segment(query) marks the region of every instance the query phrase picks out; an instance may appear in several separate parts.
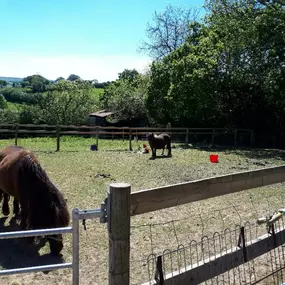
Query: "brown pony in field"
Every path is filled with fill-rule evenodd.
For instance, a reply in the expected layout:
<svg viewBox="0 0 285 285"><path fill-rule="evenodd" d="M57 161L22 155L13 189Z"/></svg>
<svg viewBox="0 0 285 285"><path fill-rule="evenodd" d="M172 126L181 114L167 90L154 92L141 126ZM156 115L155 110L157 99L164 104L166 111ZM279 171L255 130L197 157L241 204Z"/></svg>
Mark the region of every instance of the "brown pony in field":
<svg viewBox="0 0 285 285"><path fill-rule="evenodd" d="M147 138L152 151L152 157L156 157L156 149L163 149L162 154L163 156L165 147L166 146L168 150L168 156L171 156L171 139L169 135L164 133L160 134L161 135L156 135L152 133L151 133L147 135Z"/></svg>
<svg viewBox="0 0 285 285"><path fill-rule="evenodd" d="M14 214L18 215L19 209L19 202L21 209L20 217L22 230L35 229L42 229L68 226L70 221L70 215L64 198L62 194L50 180L33 152L29 151L17 146L10 146L0 151L0 187L1 199L4 198L2 212L5 215L9 214L9 207L8 202L11 194L14 198ZM59 235L47 236L50 246L51 253L57 255L60 253L63 247L62 234Z"/></svg>

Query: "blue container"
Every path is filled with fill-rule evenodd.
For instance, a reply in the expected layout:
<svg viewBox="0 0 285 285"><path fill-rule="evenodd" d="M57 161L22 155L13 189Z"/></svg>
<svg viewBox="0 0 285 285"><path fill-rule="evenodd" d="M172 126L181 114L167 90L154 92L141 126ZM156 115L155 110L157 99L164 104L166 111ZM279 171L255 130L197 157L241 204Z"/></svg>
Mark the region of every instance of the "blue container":
<svg viewBox="0 0 285 285"><path fill-rule="evenodd" d="M93 151L97 151L97 145L90 145L90 150Z"/></svg>

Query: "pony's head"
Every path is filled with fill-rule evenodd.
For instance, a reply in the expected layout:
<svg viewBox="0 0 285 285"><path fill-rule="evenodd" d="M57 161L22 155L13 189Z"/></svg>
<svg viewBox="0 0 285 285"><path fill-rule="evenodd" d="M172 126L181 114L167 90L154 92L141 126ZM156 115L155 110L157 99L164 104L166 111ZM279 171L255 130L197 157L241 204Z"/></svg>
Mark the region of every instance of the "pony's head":
<svg viewBox="0 0 285 285"><path fill-rule="evenodd" d="M154 134L152 133L148 133L147 135L147 139L150 143L151 140L152 142L154 138Z"/></svg>

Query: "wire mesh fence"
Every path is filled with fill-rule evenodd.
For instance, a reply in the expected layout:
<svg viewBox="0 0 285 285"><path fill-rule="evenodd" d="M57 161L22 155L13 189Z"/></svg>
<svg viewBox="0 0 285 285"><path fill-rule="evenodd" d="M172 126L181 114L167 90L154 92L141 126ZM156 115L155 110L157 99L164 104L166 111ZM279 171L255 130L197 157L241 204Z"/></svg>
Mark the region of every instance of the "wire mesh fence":
<svg viewBox="0 0 285 285"><path fill-rule="evenodd" d="M186 283L165 283L166 284L263 284L278 284L284 281L284 270L285 260L284 249L282 245L274 248L274 236L266 231L265 227L259 227L253 224L247 223L244 228L246 245L244 253L240 243L241 227L237 226L233 229L226 228L222 233L215 232L212 236L203 236L200 241L193 240L186 245L181 245L175 250L165 250L162 255L158 256L153 254L149 256L147 262L149 282L144 284L152 284L153 280L159 281L157 277L159 269L157 265L159 256L162 260L161 270L163 278L170 280L176 275L182 274L187 271L191 273L182 280ZM267 243L268 247L260 250L260 253L267 251L267 252L247 262L243 254L249 250L246 249L255 244L261 237L264 239L268 237ZM276 232L281 231L281 238L283 244L285 241L284 223L277 223ZM221 258L227 256L227 258Z"/></svg>
<svg viewBox="0 0 285 285"><path fill-rule="evenodd" d="M266 225L257 225L257 219L264 216L269 216L284 205L285 197L283 193L284 183L260 188L221 198L220 197L177 207L173 210L163 210L134 219L132 223L131 244L131 284L160 284L159 282L155 283L155 276L159 276L157 268L158 257L161 257L163 276L169 278L185 271L194 270L195 275L209 277L206 281L196 283L187 279L185 283L165 282L162 284L272 284L281 284L285 279L283 267L285 266L285 250L282 245L285 241L284 222L281 218L275 225L275 233L281 232L277 238L278 245L275 249L271 229L269 234ZM242 239L238 247L242 227L244 227L244 235L250 258L251 247L257 248L256 242L262 239L269 239L256 251L260 252L257 257L244 262L242 252L243 246ZM225 260L220 260L222 255L234 253ZM215 276L215 272L220 274Z"/></svg>

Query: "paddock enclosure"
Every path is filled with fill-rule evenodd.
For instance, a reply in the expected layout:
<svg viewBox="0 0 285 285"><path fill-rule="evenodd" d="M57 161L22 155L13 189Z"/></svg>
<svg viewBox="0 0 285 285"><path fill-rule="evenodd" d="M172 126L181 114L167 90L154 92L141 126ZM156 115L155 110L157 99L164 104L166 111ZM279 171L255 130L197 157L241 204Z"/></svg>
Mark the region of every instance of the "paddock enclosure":
<svg viewBox="0 0 285 285"><path fill-rule="evenodd" d="M150 154L141 154L140 149L145 137L129 139L129 134L123 139L108 139L98 136L98 151L90 151L90 144L96 144L96 137L72 137L65 135L60 136L60 148L57 152L57 136L28 138L19 136L15 138L13 133L12 137L0 140L0 148L13 143L33 149L51 178L59 187L67 199L70 212L77 207L82 215L78 222L78 240L69 234L64 235L64 246L62 260L54 260L50 257L46 246L37 254L14 239L2 239L18 229L10 217L1 217L0 265L5 274L14 268L23 268L67 263L68 268L52 271L47 274L42 273L46 267L35 273L17 274L0 277L0 284L72 284L73 279L71 267L77 262L75 256L78 252L79 284L258 284L281 284L284 279L284 226L282 218L268 228L263 224L255 224L258 218L271 215L284 205L284 193L285 169L283 161L284 152L280 150L261 150L245 148L223 148L192 146L183 147L186 142L185 137L180 140L174 140L172 153L174 157L150 160ZM208 156L213 153L219 153L219 164L211 163ZM73 231L73 224L67 229L69 233ZM128 149L130 141L132 150Z"/></svg>
<svg viewBox="0 0 285 285"><path fill-rule="evenodd" d="M143 127L132 128L126 127L111 127L89 126L59 125L44 125L22 124L0 124L0 132L1 138L12 139L14 138L16 146L18 143L18 139L28 137L46 137L55 138L54 145L55 149L58 151L60 150L62 138L66 136L77 136L94 138L98 147L100 138L114 140L121 140L126 141L126 147L130 150L132 150L132 141L143 140L149 132L155 132L157 133L166 132L170 134L174 142L182 142L186 144L191 143L218 144L248 146L254 145L254 134L253 130L243 129L215 128L165 128Z"/></svg>

